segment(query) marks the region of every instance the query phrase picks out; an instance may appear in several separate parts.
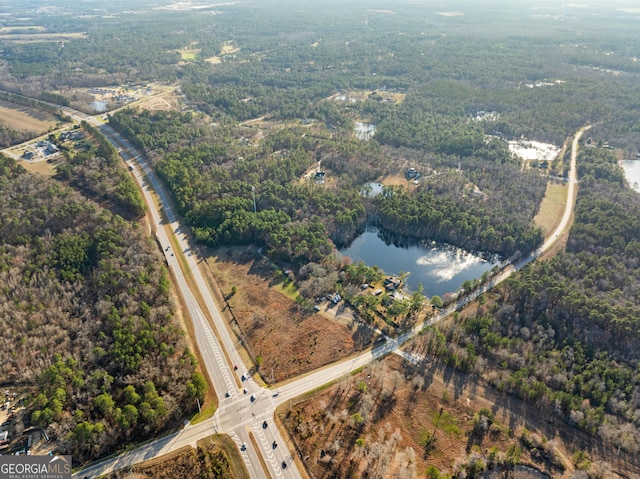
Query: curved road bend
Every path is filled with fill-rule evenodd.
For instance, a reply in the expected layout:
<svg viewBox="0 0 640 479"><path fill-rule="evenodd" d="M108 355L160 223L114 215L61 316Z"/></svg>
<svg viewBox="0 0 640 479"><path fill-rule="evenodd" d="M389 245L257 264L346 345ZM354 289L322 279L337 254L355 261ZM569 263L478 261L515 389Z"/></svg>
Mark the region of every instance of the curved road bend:
<svg viewBox="0 0 640 479"><path fill-rule="evenodd" d="M157 440L116 457L91 466L75 474L75 477L94 477L162 455L186 445L195 445L197 440L217 432L227 432L240 448L243 443L247 445L241 453L251 477L262 477L264 472L258 455L262 456L272 478L301 477L282 437L272 423L275 407L304 393L336 380L373 361L395 351L405 342L422 329L423 323L396 339L388 338L384 345L352 358L323 368L282 386L276 398L269 390L258 386L251 377L241 381L242 368L233 371L225 356L217 339L187 284L164 228L150 191L151 186L156 192L188 265L187 273L192 275L229 357L233 364L242 365L236 346L200 272L188 238L173 214L163 188L141 155L129 153L137 151L109 127L92 121L118 146L122 147L120 153L129 164L137 164L133 171L148 202L154 223L160 226L156 233L192 317L198 344L208 373L218 394L225 392L225 397L220 399L220 407L212 418L197 425L188 425L180 432ZM514 267L507 268L482 287L430 319L426 324L433 324L466 304L504 279L551 247L567 225L573 208L575 181L575 163L579 138L588 126L576 133L573 141L568 198L563 219L549 239L537 250ZM256 451L250 438L250 432L260 449ZM262 428L263 421L267 421L267 429Z"/></svg>

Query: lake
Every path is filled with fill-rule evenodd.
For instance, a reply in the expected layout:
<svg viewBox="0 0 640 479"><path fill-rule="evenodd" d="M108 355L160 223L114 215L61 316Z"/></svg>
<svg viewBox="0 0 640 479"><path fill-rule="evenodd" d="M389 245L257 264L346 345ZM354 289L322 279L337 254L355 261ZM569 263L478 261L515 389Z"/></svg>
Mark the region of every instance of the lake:
<svg viewBox="0 0 640 479"><path fill-rule="evenodd" d="M636 191L640 193L640 160L621 160L620 163L624 171L626 179L630 187Z"/></svg>
<svg viewBox="0 0 640 479"><path fill-rule="evenodd" d="M434 295L443 296L447 293L457 291L465 281L480 278L484 272L489 271L497 264L457 248L443 245L411 245L407 247L402 247L386 243L379 235L377 230L373 229L364 233L353 241L350 246L339 251L343 256L348 257L355 263L361 260L369 266L377 265L388 275L398 275L401 271L410 273L406 281L408 289L415 291L422 282L425 296L431 297Z"/></svg>

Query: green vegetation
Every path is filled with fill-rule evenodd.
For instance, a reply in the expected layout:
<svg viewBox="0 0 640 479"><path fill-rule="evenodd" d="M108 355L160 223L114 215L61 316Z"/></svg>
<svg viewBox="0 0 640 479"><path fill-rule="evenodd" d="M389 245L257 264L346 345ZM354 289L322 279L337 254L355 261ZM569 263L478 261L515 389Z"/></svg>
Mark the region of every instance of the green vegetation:
<svg viewBox="0 0 640 479"><path fill-rule="evenodd" d="M538 406L555 419L575 426L636 458L640 447L639 424L634 414L640 389L640 376L637 371L640 323L637 233L640 229L640 198L624 187L620 169L610 152L603 148L584 148L578 160L581 180L575 219L566 250L550 260L530 266L498 288L499 299L488 307L479 307L476 317L468 317L445 333L448 339L461 334L458 346L449 345L438 339L444 336L435 329L428 331L424 340L428 351L441 357L448 363L465 370L473 370L478 358L482 358L482 368L476 369L499 389L512 393Z"/></svg>
<svg viewBox="0 0 640 479"><path fill-rule="evenodd" d="M142 196L130 175L122 166L122 161L116 150L100 132L86 122L82 122L81 127L92 139L95 145L84 151L73 151L57 142L68 161L64 164L59 166L57 170L59 178L69 182L73 186L99 200L113 201L115 207L114 210L122 216L128 219L135 219L141 217L144 213L146 208ZM57 141L56 137L51 140Z"/></svg>
<svg viewBox="0 0 640 479"><path fill-rule="evenodd" d="M362 284L380 282L382 272L334 254L369 226L378 228L388 240L405 244L433 240L508 258L528 253L541 243L542 232L533 224L548 180L537 168L524 169L503 140L523 137L560 144L586 123L594 125L578 162L579 198L566 250L551 260L529 266L479 302L475 316L461 316L450 329L428 328L420 338L424 351L457 368L482 375L497 388L528 400L551 418L580 428L633 459L640 450L638 347L640 288L640 201L625 186L622 172L606 144L614 145L626 157L640 152L640 39L635 15L610 5L566 6L561 19L543 5L540 14L524 14L520 3L447 5L463 15L443 15L428 3L392 2L390 12L371 8L370 2L327 0L321 9L311 0L224 4L215 9L163 11L152 1L111 1L98 16L90 4L64 5L43 11L9 0L12 14L1 17L8 28L41 25L37 33L86 33L63 42L0 40L2 54L1 99L59 114L57 106L84 100L76 88L164 81L177 85L184 101L184 112L120 111L109 116L110 123L143 150L171 193L198 241L211 246L255 243L282 269L291 268L300 295L308 300L339 291L368 322L383 313L393 326L415 317L426 302L420 292L406 301L358 293ZM29 178L4 158L0 167L0 271L6 322L5 350L12 352L0 368L7 382L38 385L28 406L32 425L55 424L74 454L85 459L154 431L202 397L204 386L170 319L166 271L157 265L160 259L131 226L58 185ZM65 152L68 162L60 167L58 176L130 220L144 214L144 206L129 176L97 129L82 125L97 145L85 152ZM360 390L351 412L354 439L361 421L371 421L369 392ZM374 123L377 131L368 142L353 138L355 121ZM376 197L361 194L367 183L384 179L390 184ZM501 462L512 466L520 461L523 449L514 444ZM463 473L476 475L487 465L471 455ZM24 135L0 125L4 143L19 141ZM409 166L422 172L417 185L402 176ZM490 416L478 413L477 434L490 427ZM553 174L566 175L566 163L551 160ZM326 183L313 181L314 171L326 170ZM434 295L431 305L442 308L442 299ZM477 281L467 281L462 289L471 290ZM523 446L538 448L525 437Z"/></svg>
<svg viewBox="0 0 640 479"><path fill-rule="evenodd" d="M195 360L185 347L180 330L172 319L172 307L165 284L167 272L153 243L142 237L135 227L57 183L28 175L12 161L0 155L0 285L0 312L3 350L10 351L0 365L0 373L5 383L26 386L32 391L25 405L23 428L30 425L47 427L51 437L60 440L59 451L71 454L80 462L99 456L161 430L196 407L196 398L203 399L207 382L195 370Z"/></svg>

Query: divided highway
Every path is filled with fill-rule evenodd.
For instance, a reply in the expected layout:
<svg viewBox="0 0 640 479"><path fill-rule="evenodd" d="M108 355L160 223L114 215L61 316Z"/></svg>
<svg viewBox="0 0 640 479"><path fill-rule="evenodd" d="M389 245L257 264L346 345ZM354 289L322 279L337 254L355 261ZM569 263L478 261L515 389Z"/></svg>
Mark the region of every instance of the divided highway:
<svg viewBox="0 0 640 479"><path fill-rule="evenodd" d="M394 352L427 325L433 324L459 309L506 278L553 246L569 224L574 204L576 176L575 168L579 139L588 126L578 131L573 139L567 203L561 223L543 245L516 265L508 266L481 287L440 312L428 321L395 339L387 337L382 345L369 351L322 368L281 386L277 392L261 387L246 373L238 351L241 346L231 334L221 313L198 266L201 260L185 229L179 223L171 208L167 194L143 156L136 149L109 126L79 112L64 107L65 112L77 121L84 120L99 128L115 146L132 171L147 202L158 240L193 323L195 336L204 362L202 366L209 376L219 399L219 407L213 417L196 425L187 424L180 432L155 440L130 451L89 466L74 474L74 478L95 477L164 455L186 445L195 446L197 441L214 433L226 433L235 441L251 477L294 478L302 477L280 432L273 421L274 411L277 406L347 375L377 359ZM186 279L188 274L197 290L192 291ZM201 308L197 298L201 298L207 314ZM172 238L167 234L166 226L170 229ZM183 258L184 272L179 258ZM157 195L157 206L153 193Z"/></svg>

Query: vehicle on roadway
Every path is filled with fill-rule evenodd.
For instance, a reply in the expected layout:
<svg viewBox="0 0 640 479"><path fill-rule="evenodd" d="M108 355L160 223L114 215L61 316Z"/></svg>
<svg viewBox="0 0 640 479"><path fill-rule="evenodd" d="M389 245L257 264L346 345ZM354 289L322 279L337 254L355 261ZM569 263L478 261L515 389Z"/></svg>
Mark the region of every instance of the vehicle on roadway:
<svg viewBox="0 0 640 479"><path fill-rule="evenodd" d="M278 396L279 394L279 392L277 391L273 393L272 397L274 397L274 398Z"/></svg>
<svg viewBox="0 0 640 479"><path fill-rule="evenodd" d="M250 401L253 402L254 402L256 398L255 395L256 394L252 394L250 397Z"/></svg>
<svg viewBox="0 0 640 479"><path fill-rule="evenodd" d="M265 420L262 425L262 428L265 429L267 428L267 421Z"/></svg>
<svg viewBox="0 0 640 479"><path fill-rule="evenodd" d="M247 447L246 443L243 442L241 446L241 451L245 451L247 448Z"/></svg>
<svg viewBox="0 0 640 479"><path fill-rule="evenodd" d="M277 442L274 440L272 444L272 448L275 449L277 448Z"/></svg>

